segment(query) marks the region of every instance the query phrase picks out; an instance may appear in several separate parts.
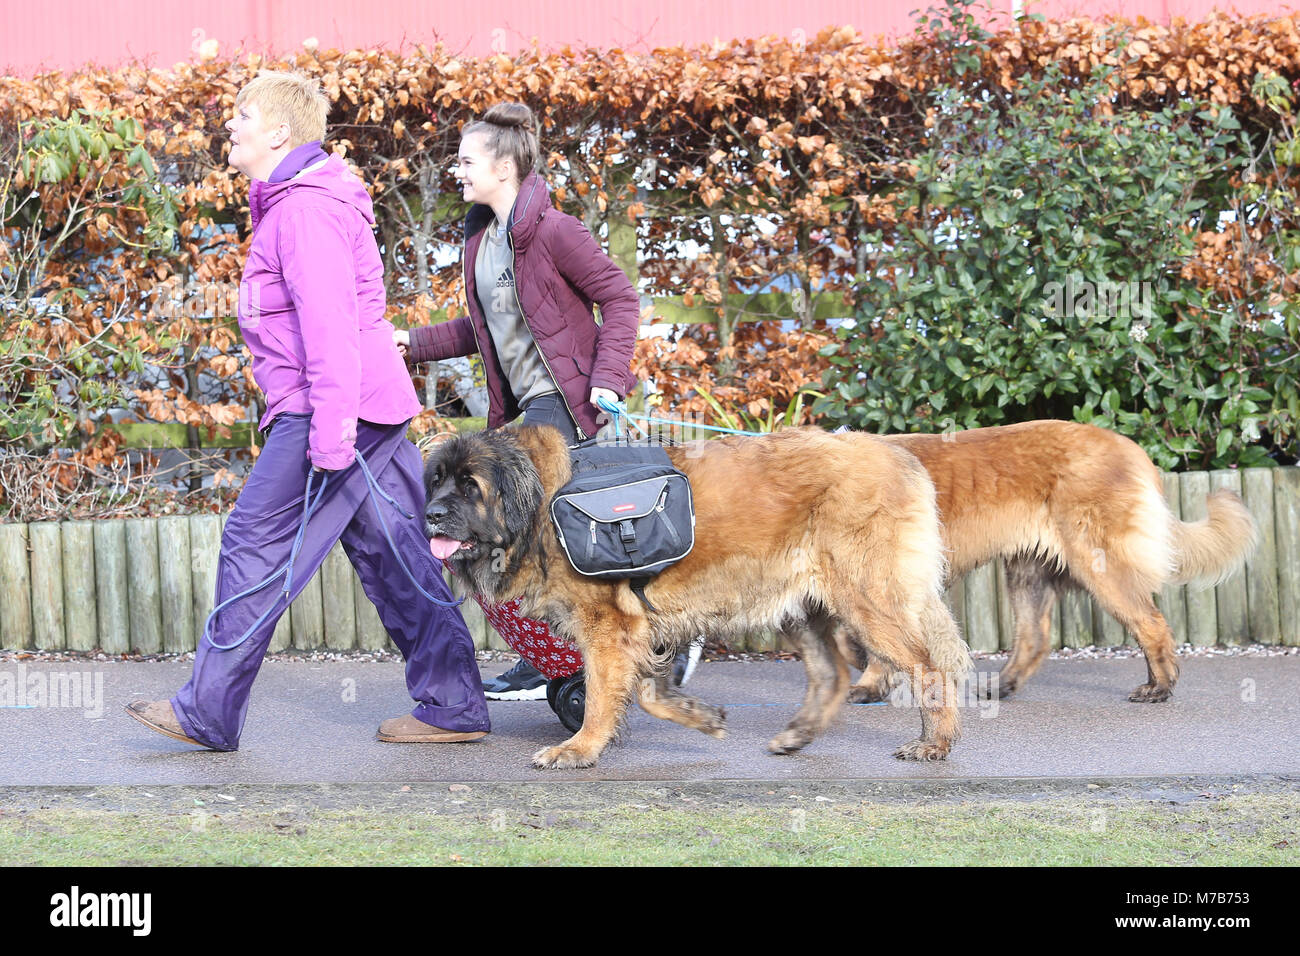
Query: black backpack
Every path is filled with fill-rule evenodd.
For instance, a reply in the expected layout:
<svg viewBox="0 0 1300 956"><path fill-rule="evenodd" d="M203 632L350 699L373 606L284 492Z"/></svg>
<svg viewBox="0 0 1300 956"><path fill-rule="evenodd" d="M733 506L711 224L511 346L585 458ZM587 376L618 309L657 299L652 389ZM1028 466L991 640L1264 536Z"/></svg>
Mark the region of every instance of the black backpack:
<svg viewBox="0 0 1300 956"><path fill-rule="evenodd" d="M572 478L553 497L549 510L560 544L574 569L582 575L609 580L630 579L639 598L654 611L642 590L650 578L688 554L693 547L695 517L689 479L672 465L665 450L659 445L602 445L588 442L570 449L573 465Z"/></svg>

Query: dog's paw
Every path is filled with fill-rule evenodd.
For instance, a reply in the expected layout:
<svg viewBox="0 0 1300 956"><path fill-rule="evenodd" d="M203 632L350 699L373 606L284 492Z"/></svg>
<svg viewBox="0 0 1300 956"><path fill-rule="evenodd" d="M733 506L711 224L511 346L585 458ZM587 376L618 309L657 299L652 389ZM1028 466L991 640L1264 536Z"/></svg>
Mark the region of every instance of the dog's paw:
<svg viewBox="0 0 1300 956"><path fill-rule="evenodd" d="M709 705L702 705L697 720L696 727L703 733L716 739L723 739L727 736L725 708Z"/></svg>
<svg viewBox="0 0 1300 956"><path fill-rule="evenodd" d="M990 685L980 690L979 695L980 699L993 699L995 695L999 699L1005 699L1016 691L1019 683L1015 680L1004 681L999 679L998 681L991 681Z"/></svg>
<svg viewBox="0 0 1300 956"><path fill-rule="evenodd" d="M1151 703L1163 702L1172 698L1173 692L1171 687L1148 683L1136 688L1129 696L1130 702Z"/></svg>
<svg viewBox="0 0 1300 956"><path fill-rule="evenodd" d="M797 752L809 743L811 739L808 734L788 729L768 742L768 750L772 753L778 755L787 755Z"/></svg>
<svg viewBox="0 0 1300 956"><path fill-rule="evenodd" d="M942 760L946 759L952 745L929 741L921 738L903 745L894 752L895 758L903 760L928 761Z"/></svg>
<svg viewBox="0 0 1300 956"><path fill-rule="evenodd" d="M541 749L532 756L533 767L540 769L576 769L594 766L597 761L596 755L589 756L579 749L562 743L561 745Z"/></svg>
<svg viewBox="0 0 1300 956"><path fill-rule="evenodd" d="M887 698L887 693L883 694L876 687L855 685L850 689L847 699L850 704L866 704L884 702Z"/></svg>

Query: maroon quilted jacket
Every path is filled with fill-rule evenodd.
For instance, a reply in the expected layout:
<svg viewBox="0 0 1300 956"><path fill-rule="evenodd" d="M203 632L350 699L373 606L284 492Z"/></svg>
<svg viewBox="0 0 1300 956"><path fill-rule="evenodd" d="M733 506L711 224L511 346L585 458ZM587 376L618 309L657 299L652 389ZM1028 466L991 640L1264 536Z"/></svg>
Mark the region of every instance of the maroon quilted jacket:
<svg viewBox="0 0 1300 956"><path fill-rule="evenodd" d="M637 380L630 367L639 325L639 297L625 274L604 254L582 222L552 207L546 182L535 171L524 179L510 217L509 234L515 257L516 286L522 312L552 376L584 438L597 432L599 412L589 402L591 388L602 387L624 397ZM463 267L469 315L411 331L408 361L417 363L481 352L490 400L488 427L499 427L521 414L500 364L477 297L473 265L485 230L494 217L490 207L475 203L466 217ZM602 324L594 321L593 302L600 306Z"/></svg>

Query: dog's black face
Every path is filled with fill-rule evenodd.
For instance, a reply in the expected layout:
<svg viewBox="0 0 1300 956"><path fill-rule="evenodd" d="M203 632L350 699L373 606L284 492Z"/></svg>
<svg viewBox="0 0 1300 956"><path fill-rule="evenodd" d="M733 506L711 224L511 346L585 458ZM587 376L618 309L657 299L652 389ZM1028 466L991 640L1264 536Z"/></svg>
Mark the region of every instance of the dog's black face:
<svg viewBox="0 0 1300 956"><path fill-rule="evenodd" d="M481 593L488 582L487 574L509 574L517 563L511 557L522 539L529 539L542 502L542 484L531 461L507 430L498 430L459 436L436 446L425 466L424 481L426 495L425 528L433 554L451 563L458 571L468 573Z"/></svg>

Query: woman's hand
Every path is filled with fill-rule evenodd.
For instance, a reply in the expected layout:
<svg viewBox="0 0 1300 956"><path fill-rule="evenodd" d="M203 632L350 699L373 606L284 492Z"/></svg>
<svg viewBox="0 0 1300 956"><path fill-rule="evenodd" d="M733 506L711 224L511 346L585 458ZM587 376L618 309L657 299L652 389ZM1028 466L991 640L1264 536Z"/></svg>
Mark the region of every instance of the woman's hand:
<svg viewBox="0 0 1300 956"><path fill-rule="evenodd" d="M594 387L591 391L589 401L594 406L600 411L605 411L600 407L599 400L603 399L607 402L613 404L619 403L620 399L618 395L612 390L604 388Z"/></svg>
<svg viewBox="0 0 1300 956"><path fill-rule="evenodd" d="M409 331L405 330L393 329L393 340L400 354L404 359L407 357L410 341Z"/></svg>

